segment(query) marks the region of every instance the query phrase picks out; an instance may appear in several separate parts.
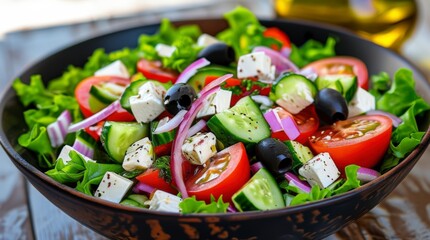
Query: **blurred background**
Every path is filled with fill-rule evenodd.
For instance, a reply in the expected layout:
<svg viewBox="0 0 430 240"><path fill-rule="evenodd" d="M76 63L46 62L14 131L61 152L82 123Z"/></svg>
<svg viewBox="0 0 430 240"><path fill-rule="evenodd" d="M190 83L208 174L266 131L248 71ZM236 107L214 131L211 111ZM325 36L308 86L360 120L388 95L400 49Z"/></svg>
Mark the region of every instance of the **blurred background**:
<svg viewBox="0 0 430 240"><path fill-rule="evenodd" d="M33 63L47 55L66 46L89 37L133 25L155 23L165 17L173 20L191 18L199 18L222 17L223 13L241 5L251 9L258 17L266 19L279 18L303 18L314 21L331 23L346 27L383 46L393 49L410 60L425 72L430 80L430 48L428 44L430 37L430 0L260 0L82 0L0 0L0 83L3 89L10 84L14 77ZM0 154L0 181L1 185L0 198L0 239L103 239L102 237L76 222L51 204L24 180L1 149ZM429 230L423 225L419 230L422 234L416 235L430 237ZM353 226L343 232L344 237L352 236L355 228ZM385 214L378 207L372 213ZM418 171L416 165L414 172ZM360 226L360 222L354 226Z"/></svg>

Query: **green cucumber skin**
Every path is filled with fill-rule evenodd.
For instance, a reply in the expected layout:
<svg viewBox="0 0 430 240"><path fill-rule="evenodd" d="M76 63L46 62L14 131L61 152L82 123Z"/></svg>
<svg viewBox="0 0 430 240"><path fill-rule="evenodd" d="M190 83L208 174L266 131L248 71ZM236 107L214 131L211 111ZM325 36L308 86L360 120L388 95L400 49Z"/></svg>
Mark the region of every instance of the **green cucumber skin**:
<svg viewBox="0 0 430 240"><path fill-rule="evenodd" d="M142 124L134 122L116 122L106 121L102 129L101 136L100 140L101 140L103 146L110 157L118 163L122 163L124 159L125 154L129 146L135 142L147 136L148 136L149 128L147 124Z"/></svg>
<svg viewBox="0 0 430 240"><path fill-rule="evenodd" d="M302 165L313 157L313 155L311 151L308 147L301 145L300 143L289 140L288 140L284 142L290 152L293 159L292 169L294 170L298 170Z"/></svg>
<svg viewBox="0 0 430 240"><path fill-rule="evenodd" d="M351 80L344 77L334 78L332 79L328 78L324 78L324 76L322 77L317 78L315 82L318 89L319 90L323 89L324 88L332 88L340 92L344 97L347 102L350 102L354 96L358 88L358 80L356 76L352 77L351 75ZM336 82L340 82L341 88L332 85L338 83Z"/></svg>
<svg viewBox="0 0 430 240"><path fill-rule="evenodd" d="M102 87L96 86L97 85L92 85L90 89L90 95L97 99L101 102L107 104L109 104L118 99L120 97L105 92Z"/></svg>
<svg viewBox="0 0 430 240"><path fill-rule="evenodd" d="M282 76L281 76L272 87L270 96L271 100L275 101L281 98L285 94L289 94L294 92L297 93L298 87L296 86L301 85L309 89L312 95L312 97L315 97L317 93L317 88L313 82L305 77L301 75L297 74L290 74Z"/></svg>
<svg viewBox="0 0 430 240"><path fill-rule="evenodd" d="M224 112L219 113L211 117L207 123L208 128L214 133L218 140L222 142L225 146L229 146L234 144L238 142L243 142L247 148L247 149L254 145L264 138L270 137L271 134L269 126L257 105L255 103L249 96L247 96L238 101L236 105L229 110ZM254 114L252 123L256 124L257 129L249 129L241 128L240 123L240 119L239 115L241 115L243 108ZM239 122L236 125L235 123L231 124L227 122L227 121L233 119ZM230 116L235 114L239 116ZM259 131L258 135L255 131Z"/></svg>
<svg viewBox="0 0 430 240"><path fill-rule="evenodd" d="M236 74L235 70L226 67L210 65L210 66L199 69L196 74L195 74L189 79L187 83L192 87L193 87L196 92L200 92L204 86L206 77L211 76L215 76L220 77L226 74Z"/></svg>
<svg viewBox="0 0 430 240"><path fill-rule="evenodd" d="M174 129L170 131L157 134L154 134L153 132L157 127L159 122L157 121L153 121L150 123L151 135L150 133L152 143L154 147L165 144L169 143L169 142L173 141L176 135L176 129Z"/></svg>

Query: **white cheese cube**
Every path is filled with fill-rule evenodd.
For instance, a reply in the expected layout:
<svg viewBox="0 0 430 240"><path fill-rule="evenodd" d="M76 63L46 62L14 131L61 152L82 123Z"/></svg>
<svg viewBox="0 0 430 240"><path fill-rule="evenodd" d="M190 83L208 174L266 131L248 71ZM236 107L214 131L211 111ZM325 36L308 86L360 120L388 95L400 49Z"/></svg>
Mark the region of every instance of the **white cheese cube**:
<svg viewBox="0 0 430 240"><path fill-rule="evenodd" d="M98 70L94 73L94 76L116 76L124 78L130 78L130 76L127 69L123 63L119 60L116 60L110 64Z"/></svg>
<svg viewBox="0 0 430 240"><path fill-rule="evenodd" d="M154 156L153 147L151 142L148 137L146 137L140 140L139 140L134 143L127 149L122 166L126 171L140 170L144 170L150 167L154 160Z"/></svg>
<svg viewBox="0 0 430 240"><path fill-rule="evenodd" d="M216 137L213 133L209 132L207 133L198 133L191 137L186 139L182 147L182 152L185 158L193 164L202 165L213 156L216 154Z"/></svg>
<svg viewBox="0 0 430 240"><path fill-rule="evenodd" d="M176 51L176 47L167 45L165 44L160 43L155 46L155 49L160 57L165 57L170 58L175 51Z"/></svg>
<svg viewBox="0 0 430 240"><path fill-rule="evenodd" d="M271 63L271 58L263 52L256 52L245 55L240 56L237 69L237 74L238 78L258 77L259 80L268 81L273 81L275 77L274 75L275 69Z"/></svg>
<svg viewBox="0 0 430 240"><path fill-rule="evenodd" d="M231 91L221 89L217 92L211 96L209 98L204 104L204 105L200 111L198 112L197 117L200 118L206 116L214 115L214 114L222 112L230 108L230 104L232 95Z"/></svg>
<svg viewBox="0 0 430 240"><path fill-rule="evenodd" d="M119 203L131 187L133 185L133 181L123 177L113 172L105 172L105 174L96 191L95 192L94 196L112 202Z"/></svg>
<svg viewBox="0 0 430 240"><path fill-rule="evenodd" d="M376 105L375 97L371 94L365 90L359 87L356 92L352 100L349 102L348 107L348 118L356 116L375 109Z"/></svg>
<svg viewBox="0 0 430 240"><path fill-rule="evenodd" d="M305 163L299 170L300 175L306 178L307 182L312 186L317 185L321 188L325 188L334 182L340 177L340 173L334 162L328 153L320 153Z"/></svg>
<svg viewBox="0 0 430 240"><path fill-rule="evenodd" d="M149 123L161 114L165 110L163 100L165 92L164 88L160 86L156 86L151 82L146 82L139 90L139 94L135 96L131 96L129 99L130 106L133 114L137 121L143 123Z"/></svg>
<svg viewBox="0 0 430 240"><path fill-rule="evenodd" d="M197 40L197 45L202 47L206 47L208 46L219 42L219 40L212 36L208 34L204 33L202 35L201 34Z"/></svg>
<svg viewBox="0 0 430 240"><path fill-rule="evenodd" d="M276 101L277 104L285 109L292 114L296 114L298 113L314 102L314 99L309 89L305 88L301 89L299 89L295 92L288 94L283 94L282 97L277 100Z"/></svg>
<svg viewBox="0 0 430 240"><path fill-rule="evenodd" d="M177 196L160 190L156 190L153 195L150 201L148 201L150 210L164 211L167 212L178 212L180 211L179 204L181 202L181 198Z"/></svg>
<svg viewBox="0 0 430 240"><path fill-rule="evenodd" d="M66 164L71 161L69 154L71 151L75 151L77 153L81 156L82 156L84 160L88 162L88 161L97 162L94 160L89 158L75 150L74 148L68 145L65 145L62 149L58 157L57 158L57 162L60 159L62 159L63 163Z"/></svg>

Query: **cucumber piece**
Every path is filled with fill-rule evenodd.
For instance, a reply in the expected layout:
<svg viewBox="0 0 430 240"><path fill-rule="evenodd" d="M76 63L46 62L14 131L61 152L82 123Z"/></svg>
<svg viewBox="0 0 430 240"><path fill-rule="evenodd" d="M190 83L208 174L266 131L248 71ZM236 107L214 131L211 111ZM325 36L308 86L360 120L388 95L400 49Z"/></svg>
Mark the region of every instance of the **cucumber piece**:
<svg viewBox="0 0 430 240"><path fill-rule="evenodd" d="M103 109L107 107L109 105L107 104L102 102L98 99L95 97L91 95L89 95L89 98L88 98L90 110L94 113L98 112Z"/></svg>
<svg viewBox="0 0 430 240"><path fill-rule="evenodd" d="M110 83L109 82L98 85L92 85L89 92L91 96L92 96L97 99L101 102L107 104L109 104L118 99L124 91L126 87L114 83Z"/></svg>
<svg viewBox="0 0 430 240"><path fill-rule="evenodd" d="M294 170L298 170L301 166L309 160L313 158L314 156L311 151L308 147L303 145L298 142L290 140L288 140L283 143L287 146L287 147L289 151L291 154L293 161L292 169Z"/></svg>
<svg viewBox="0 0 430 240"><path fill-rule="evenodd" d="M293 95L297 94L299 95L306 91L310 92L313 99L316 95L318 90L313 82L302 75L296 74L291 73L291 74L282 75L279 79L277 79L271 90L271 100L275 101L282 98L286 95Z"/></svg>
<svg viewBox="0 0 430 240"><path fill-rule="evenodd" d="M153 133L154 131L157 127L159 123L159 121L152 121L150 124L150 128L151 130L150 135L151 141L154 147L168 143L174 140L176 133L176 129L170 130L172 131L164 132L156 134Z"/></svg>
<svg viewBox="0 0 430 240"><path fill-rule="evenodd" d="M221 66L214 65L210 65L210 66L205 67L198 70L197 71L187 82L191 87L193 87L196 92L200 92L204 86L205 84L206 77L210 76L214 76L219 77L229 73L234 74L237 72L233 69Z"/></svg>
<svg viewBox="0 0 430 240"><path fill-rule="evenodd" d="M103 126L100 139L102 143L104 148L110 157L118 163L122 163L124 159L125 154L129 146L135 142L143 138L148 136L149 128L147 124L143 124L135 122L122 122L106 121Z"/></svg>
<svg viewBox="0 0 430 240"><path fill-rule="evenodd" d="M236 208L240 211L267 210L280 208L285 207L285 202L282 194L279 188L277 183L271 174L265 168L261 168L241 189L232 196L232 200Z"/></svg>
<svg viewBox="0 0 430 240"><path fill-rule="evenodd" d="M324 88L332 88L340 92L345 98L347 102L350 102L354 96L358 88L358 81L357 77L353 75L338 74L336 75L328 75L322 76L317 78L315 82L318 89L319 90L323 89ZM341 85L342 87L341 89L343 90L339 90L335 87L332 85L337 83L338 81Z"/></svg>
<svg viewBox="0 0 430 240"><path fill-rule="evenodd" d="M120 101L121 107L131 113L132 113L131 108L129 101L129 98L132 96L138 95L139 90L141 86L149 81L154 83L157 86L161 86L165 88L166 90L170 88L173 84L170 82L166 83L162 83L158 81L154 80L143 79L139 79L134 81L133 81L124 91L120 99Z"/></svg>
<svg viewBox="0 0 430 240"><path fill-rule="evenodd" d="M257 143L262 139L270 137L271 133L269 126L258 107L251 97L247 96L239 100L234 107L216 114L210 118L207 124L208 127L225 146L229 146L242 141L247 147L249 147Z"/></svg>

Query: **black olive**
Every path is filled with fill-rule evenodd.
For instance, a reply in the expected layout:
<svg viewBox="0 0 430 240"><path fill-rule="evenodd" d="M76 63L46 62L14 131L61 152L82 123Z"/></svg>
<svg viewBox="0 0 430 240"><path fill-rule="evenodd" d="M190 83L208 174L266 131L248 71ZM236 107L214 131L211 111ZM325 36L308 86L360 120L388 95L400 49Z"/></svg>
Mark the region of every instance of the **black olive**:
<svg viewBox="0 0 430 240"><path fill-rule="evenodd" d="M214 43L201 50L198 55L198 58L205 58L213 64L228 66L231 62L235 61L235 53L233 48L224 43Z"/></svg>
<svg viewBox="0 0 430 240"><path fill-rule="evenodd" d="M271 172L275 175L284 174L292 168L293 160L292 156L289 150L285 144L279 140L272 138L267 138L262 140L257 144L256 149L256 156L259 161Z"/></svg>
<svg viewBox="0 0 430 240"><path fill-rule="evenodd" d="M177 83L179 84L175 84L167 90L166 94L164 98L164 105L166 109L170 114L175 115L180 111L183 110L188 110L193 102L196 98L196 93L194 89L189 85L185 83Z"/></svg>
<svg viewBox="0 0 430 240"><path fill-rule="evenodd" d="M339 120L343 120L347 119L348 115L348 110L347 103L345 99L340 92L330 88L324 88L318 92L314 103L317 113L321 120L329 124L333 123Z"/></svg>

